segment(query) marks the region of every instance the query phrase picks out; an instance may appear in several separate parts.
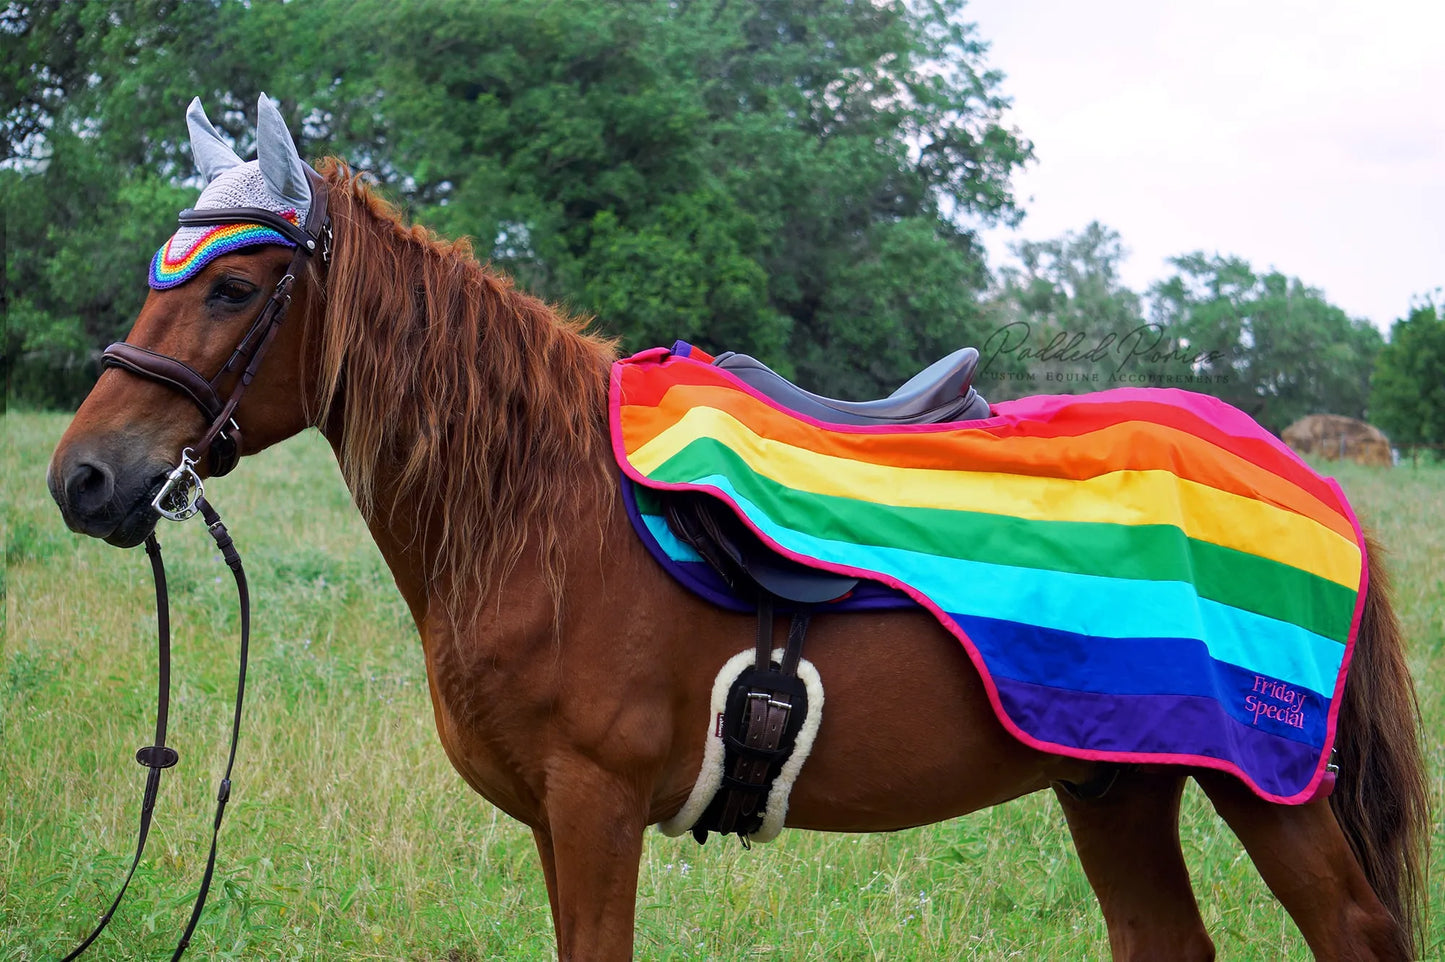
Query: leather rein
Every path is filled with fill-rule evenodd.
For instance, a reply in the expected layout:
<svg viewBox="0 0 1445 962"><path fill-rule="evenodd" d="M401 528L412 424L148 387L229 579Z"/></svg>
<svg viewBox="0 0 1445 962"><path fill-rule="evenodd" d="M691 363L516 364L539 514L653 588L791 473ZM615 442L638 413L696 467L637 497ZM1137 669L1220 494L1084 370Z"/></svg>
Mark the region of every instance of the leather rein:
<svg viewBox="0 0 1445 962"><path fill-rule="evenodd" d="M240 620L239 664L229 754L219 786L208 860L190 918L171 959L180 960L201 917L214 874L219 830L231 790L231 775L238 747L249 649L250 607L248 587L240 556L220 516L205 497L203 483L193 467L209 454L212 477L231 472L240 459L242 435L234 415L244 393L252 382L290 304L292 286L313 254L320 253L323 265L330 260L332 232L327 213L328 190L325 181L307 169L312 199L305 224L300 228L270 210L246 207L182 211L178 218L182 227L211 226L238 223L262 223L296 243L296 251L285 273L221 370L208 379L184 361L126 342L113 343L103 352L103 368L116 367L175 389L192 400L209 423L197 444L186 448L151 503L161 517L180 522L200 512L237 585ZM61 962L72 962L92 945L114 915L143 856L163 771L179 762L178 752L166 745L170 678L170 633L168 594L159 541L153 531L145 540L156 590L158 638L158 685L155 742L136 751L136 760L148 769L135 854L119 891L93 931ZM241 367L227 398L220 397L221 380Z"/></svg>

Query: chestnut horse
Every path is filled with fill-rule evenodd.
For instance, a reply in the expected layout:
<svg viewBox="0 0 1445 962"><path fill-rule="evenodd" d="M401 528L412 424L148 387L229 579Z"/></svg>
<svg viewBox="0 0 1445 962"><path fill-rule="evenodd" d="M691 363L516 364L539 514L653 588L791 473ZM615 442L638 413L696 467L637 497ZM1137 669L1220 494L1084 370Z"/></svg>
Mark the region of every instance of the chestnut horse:
<svg viewBox="0 0 1445 962"><path fill-rule="evenodd" d="M622 960L632 953L635 891L645 830L679 811L697 776L713 678L724 661L752 644L754 618L715 608L674 583L631 531L608 438L607 383L615 346L477 263L465 242L448 242L410 226L341 162L324 162L334 240L330 262L311 262L296 280L292 306L236 414L248 455L314 426L325 436L420 631L438 735L454 767L479 794L533 830L563 960ZM1214 957L1180 849L1178 819L1185 778L1196 778L1320 959L1411 959L1418 944L1427 811L1414 696L1377 553L1370 552L1369 588L1338 728L1338 785L1330 797L1294 807L1266 803L1230 774L1179 768L1125 768L1107 793L1088 801L1059 788L1095 777L1095 764L1032 750L1005 732L964 649L923 610L818 615L810 633L810 656L827 685L828 714L791 796L787 825L842 833L892 830L946 819L1053 787L1104 915L1115 959ZM53 453L49 484L71 528L123 547L140 544L157 522L150 502L181 452L205 429L191 401L166 385L115 367L104 372ZM292 255L274 243L222 254L188 281L150 294L127 340L203 371L220 370Z"/></svg>

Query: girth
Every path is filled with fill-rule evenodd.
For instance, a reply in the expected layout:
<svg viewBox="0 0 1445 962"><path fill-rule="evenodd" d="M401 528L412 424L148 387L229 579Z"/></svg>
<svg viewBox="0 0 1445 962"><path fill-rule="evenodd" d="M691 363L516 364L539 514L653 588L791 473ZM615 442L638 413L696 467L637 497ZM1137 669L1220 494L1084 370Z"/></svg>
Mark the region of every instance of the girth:
<svg viewBox="0 0 1445 962"><path fill-rule="evenodd" d="M704 843L709 832L739 835L745 846L762 825L766 798L792 752L810 708L805 686L797 674L812 605L840 598L855 587L859 579L813 570L775 554L742 524L725 504L703 495L677 493L665 498L664 514L676 534L695 548L738 593L755 598L758 614L754 664L739 675L729 690L723 714L721 736L724 746L724 768L720 788L691 830L698 843ZM771 662L775 601L779 600L795 604L781 662Z"/></svg>
<svg viewBox="0 0 1445 962"><path fill-rule="evenodd" d="M724 767L719 790L690 831L699 843L705 843L708 833L737 834L747 848L750 837L762 827L766 803L772 787L792 753L810 709L806 687L797 673L810 616L805 608L794 612L791 619L786 646L780 663L771 660L774 617L771 597L760 595L754 665L743 670L729 690L723 715L721 735L724 747Z"/></svg>

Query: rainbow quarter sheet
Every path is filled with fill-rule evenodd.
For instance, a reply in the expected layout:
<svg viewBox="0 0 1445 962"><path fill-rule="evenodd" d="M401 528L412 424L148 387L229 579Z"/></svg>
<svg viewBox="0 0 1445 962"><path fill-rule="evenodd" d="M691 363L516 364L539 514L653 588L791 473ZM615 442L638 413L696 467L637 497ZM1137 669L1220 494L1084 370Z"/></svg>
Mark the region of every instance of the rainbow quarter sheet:
<svg viewBox="0 0 1445 962"><path fill-rule="evenodd" d="M1266 800L1299 805L1325 791L1336 717L1366 586L1365 545L1356 519L1335 481L1321 477L1244 413L1208 396L1170 389L1121 389L1077 396L1041 396L995 404L987 420L921 426L861 427L824 424L789 412L717 367L657 348L616 363L609 386L612 441L620 468L639 491L632 508L668 490L695 490L719 497L779 553L821 569L860 576L928 610L969 652L1001 723L1022 742L1045 751L1103 761L1208 767L1234 773ZM674 554L686 554L654 521L638 527Z"/></svg>

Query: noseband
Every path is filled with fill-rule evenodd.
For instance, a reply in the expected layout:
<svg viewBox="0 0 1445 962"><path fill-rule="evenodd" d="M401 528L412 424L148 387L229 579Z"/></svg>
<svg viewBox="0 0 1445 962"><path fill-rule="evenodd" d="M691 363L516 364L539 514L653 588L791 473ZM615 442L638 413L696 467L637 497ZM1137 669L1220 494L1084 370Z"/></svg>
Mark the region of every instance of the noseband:
<svg viewBox="0 0 1445 962"><path fill-rule="evenodd" d="M181 459L152 503L159 514L172 520L183 520L196 513L196 501L204 490L193 466L209 454L210 476L222 476L234 469L241 455L242 433L234 415L243 395L254 378L290 304L292 286L311 256L319 252L323 264L330 261L332 232L328 212L328 189L325 180L307 169L312 200L305 223L299 227L273 211L262 208L240 207L181 211L179 221L181 228L238 224L263 224L297 244L286 272L226 362L210 379L182 360L124 341L109 345L102 354L102 368L116 367L167 386L190 398L209 425L199 441L182 452ZM221 381L240 366L240 371L227 397L221 398Z"/></svg>
<svg viewBox="0 0 1445 962"><path fill-rule="evenodd" d="M310 257L319 251L323 264L329 261L332 235L327 212L328 191L325 181L307 169L312 201L305 224L299 228L270 210L246 207L181 211L182 228L256 222L277 231L298 245L289 266L268 300L217 374L208 379L185 362L124 341L109 345L103 355L103 367L117 367L180 391L192 400L208 420L208 428L195 445L188 447L151 504L161 516L180 522L199 512L236 581L240 616L239 666L229 754L218 792L209 857L189 920L171 959L181 959L201 916L214 873L220 825L231 790L231 773L236 757L244 695L250 631L249 590L239 554L217 511L205 500L203 485L193 466L209 454L212 477L224 475L234 468L241 454L241 431L233 417L289 307L292 286ZM166 745L170 665L170 636L168 595L159 542L153 531L145 540L156 589L159 665L156 732L153 744L137 750L136 760L149 770L143 797L136 852L119 892L92 932L62 962L72 962L92 945L115 914L143 855L163 771L179 762L178 752ZM219 386L222 378L243 364L228 396L222 401Z"/></svg>

